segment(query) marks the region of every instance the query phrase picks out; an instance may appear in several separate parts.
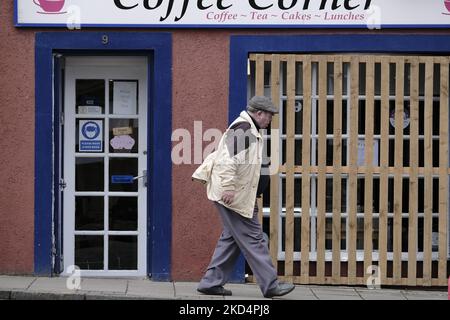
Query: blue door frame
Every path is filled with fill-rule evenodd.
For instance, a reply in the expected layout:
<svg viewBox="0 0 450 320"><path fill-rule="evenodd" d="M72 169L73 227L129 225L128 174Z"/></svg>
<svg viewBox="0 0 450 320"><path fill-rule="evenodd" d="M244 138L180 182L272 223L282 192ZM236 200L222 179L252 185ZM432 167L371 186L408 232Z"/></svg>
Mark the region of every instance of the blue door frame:
<svg viewBox="0 0 450 320"><path fill-rule="evenodd" d="M172 93L172 38L170 33L97 32L45 32L36 34L35 55L35 95L36 99L35 120L35 237L34 264L34 274L50 276L53 272L53 241L54 233L52 216L55 209L56 197L54 179L54 171L59 169L55 165L56 158L54 141L59 137L53 136L59 131L55 127L59 122L54 120L53 99L54 53L77 54L104 54L145 55L149 57L148 90L149 94L148 137L149 153L148 168L149 172L147 236L148 252L147 272L155 281L167 281L171 279L171 226L172 208L171 185L171 171Z"/></svg>
<svg viewBox="0 0 450 320"><path fill-rule="evenodd" d="M450 55L450 35L416 35L410 34L408 35L291 35L287 36L281 35L245 35L231 36L230 43L229 110L228 116L230 124L247 105L247 64L250 53L303 53L307 54L318 53L377 53L400 54L429 54ZM241 256L233 275L233 280L238 281L244 279L245 265L244 260Z"/></svg>

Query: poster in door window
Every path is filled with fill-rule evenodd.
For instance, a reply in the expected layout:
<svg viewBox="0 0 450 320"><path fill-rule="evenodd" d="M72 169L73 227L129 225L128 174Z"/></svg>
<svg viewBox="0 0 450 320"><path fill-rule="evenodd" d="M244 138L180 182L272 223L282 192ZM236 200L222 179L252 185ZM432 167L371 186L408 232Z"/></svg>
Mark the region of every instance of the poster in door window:
<svg viewBox="0 0 450 320"><path fill-rule="evenodd" d="M103 120L80 120L79 125L79 152L103 152Z"/></svg>
<svg viewBox="0 0 450 320"><path fill-rule="evenodd" d="M137 82L133 81L115 81L113 91L113 114L124 115L133 115L137 114Z"/></svg>

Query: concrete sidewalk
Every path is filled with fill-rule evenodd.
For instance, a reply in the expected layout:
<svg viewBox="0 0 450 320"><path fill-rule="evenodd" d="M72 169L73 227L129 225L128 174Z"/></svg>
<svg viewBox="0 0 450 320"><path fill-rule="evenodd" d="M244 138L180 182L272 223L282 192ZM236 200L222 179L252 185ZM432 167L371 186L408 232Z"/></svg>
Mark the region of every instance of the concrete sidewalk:
<svg viewBox="0 0 450 320"><path fill-rule="evenodd" d="M0 276L0 300L21 300L25 299L60 300L108 300L112 299L181 300L208 300L212 299L225 300L270 300L263 298L258 286L254 284L229 284L225 286L233 292L233 296L211 296L200 294L196 291L197 282L156 282L146 279L113 279L85 278L81 279L81 286L79 290L70 290L67 286L67 278L22 277L18 276ZM447 288L442 288L438 290L378 289L371 290L361 287L324 286L298 285L292 293L276 299L297 300L448 300Z"/></svg>

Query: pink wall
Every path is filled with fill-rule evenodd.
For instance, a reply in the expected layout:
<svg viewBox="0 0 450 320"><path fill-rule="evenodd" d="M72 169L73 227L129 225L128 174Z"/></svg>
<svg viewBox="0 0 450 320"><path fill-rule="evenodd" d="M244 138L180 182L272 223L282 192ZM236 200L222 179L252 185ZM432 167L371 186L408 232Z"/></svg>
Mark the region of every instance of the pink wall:
<svg viewBox="0 0 450 320"><path fill-rule="evenodd" d="M0 274L29 274L33 272L34 231L34 59L34 36L37 29L16 29L13 25L13 1L4 1L0 16L0 38L1 48L0 71L0 149L2 153L0 163ZM193 133L194 121L202 121L203 131L212 128L225 129L228 120L229 54L229 37L233 34L300 34L325 33L318 30L283 30L265 31L249 30L226 30L162 30L161 32L173 32L173 129L185 128ZM174 280L199 280L208 264L221 230L221 225L214 207L206 198L204 187L197 183L191 182L190 177L197 165L173 165L173 198L172 275ZM340 30L339 33L369 33L367 30L352 31ZM445 30L421 31L419 33L450 33ZM401 33L387 30L382 33Z"/></svg>
<svg viewBox="0 0 450 320"><path fill-rule="evenodd" d="M3 1L0 13L0 37L1 51L0 68L1 72L0 81L0 149L2 153L0 159L0 273L9 273L16 274L29 273L33 272L34 210L34 112L34 32L15 29L12 24L13 1Z"/></svg>
<svg viewBox="0 0 450 320"><path fill-rule="evenodd" d="M179 31L173 35L173 54L174 58L173 67L173 128L185 128L193 133L194 121L202 121L203 132L210 128L217 128L224 132L228 121L228 60L229 36L228 32L188 31ZM194 280L200 277L209 261L220 233L220 222L215 208L206 198L205 187L197 182L192 182L190 178L197 165L180 165L173 167L173 217L172 274L174 279L181 280Z"/></svg>

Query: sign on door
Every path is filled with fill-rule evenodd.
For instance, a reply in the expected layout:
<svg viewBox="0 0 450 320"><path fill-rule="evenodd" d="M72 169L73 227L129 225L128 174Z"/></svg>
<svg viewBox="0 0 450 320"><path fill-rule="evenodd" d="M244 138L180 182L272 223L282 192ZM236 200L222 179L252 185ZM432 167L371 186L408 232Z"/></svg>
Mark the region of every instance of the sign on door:
<svg viewBox="0 0 450 320"><path fill-rule="evenodd" d="M103 128L103 120L80 120L79 127L79 152L103 152L103 134L102 136Z"/></svg>

